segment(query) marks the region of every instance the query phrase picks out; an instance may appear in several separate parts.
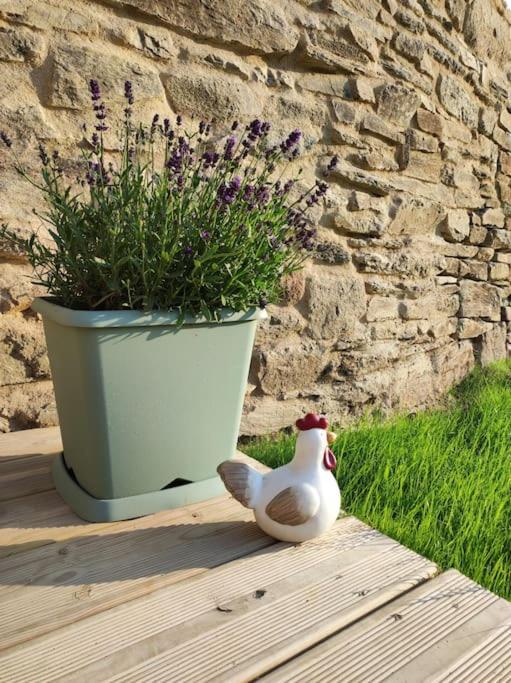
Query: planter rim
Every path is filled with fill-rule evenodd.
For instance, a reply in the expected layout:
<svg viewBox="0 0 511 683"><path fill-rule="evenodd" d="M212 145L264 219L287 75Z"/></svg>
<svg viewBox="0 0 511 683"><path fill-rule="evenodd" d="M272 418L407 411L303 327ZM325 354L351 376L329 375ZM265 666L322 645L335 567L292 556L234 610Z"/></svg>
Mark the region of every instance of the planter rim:
<svg viewBox="0 0 511 683"><path fill-rule="evenodd" d="M160 311L146 312L134 310L118 310L94 311L69 309L53 302L51 297L38 297L33 300L32 309L43 316L61 325L75 327L95 328L169 326L176 325L179 317L178 312L168 311ZM246 322L254 320L262 320L268 317L265 310L254 307L243 311L235 311L226 308L220 310L220 321L210 321L202 316L185 315L184 326L195 325L213 325Z"/></svg>

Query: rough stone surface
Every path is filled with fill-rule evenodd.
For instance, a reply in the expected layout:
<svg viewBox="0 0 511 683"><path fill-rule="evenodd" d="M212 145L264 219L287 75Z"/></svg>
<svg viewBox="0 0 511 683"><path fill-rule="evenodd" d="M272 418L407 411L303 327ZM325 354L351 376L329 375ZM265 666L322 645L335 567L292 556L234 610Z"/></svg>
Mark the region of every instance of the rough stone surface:
<svg viewBox="0 0 511 683"><path fill-rule="evenodd" d="M463 280L460 286L460 316L468 318L481 318L493 321L499 321L501 318L501 296L498 288L490 284L468 280Z"/></svg>
<svg viewBox="0 0 511 683"><path fill-rule="evenodd" d="M285 280L281 304L269 306L269 318L259 326L242 421L242 434L263 434L290 426L303 410L327 411L333 421L347 421L369 410L414 410L431 405L478 362L502 358L511 344L511 282L511 103L509 83L511 68L510 17L499 0L328 0L320 3L309 0L89 0L0 0L0 129L9 131L28 170L37 171L36 145L40 140L70 156L82 139L81 123L92 121L86 81L97 77L114 114L123 110L123 81L131 80L136 94L135 115L147 119L154 114L215 119L216 132L224 134L232 117L244 123L256 116L271 119L276 137L298 127L304 132L304 179L321 178L332 154L340 158L325 202L315 207L313 218L319 238L304 271ZM0 244L0 431L54 424L56 417L41 322L30 309L31 298L42 292L31 283L31 272L22 255ZM0 146L0 217L25 235L41 225L31 210L43 208L40 198L13 170L5 149ZM116 150L113 132L107 142Z"/></svg>

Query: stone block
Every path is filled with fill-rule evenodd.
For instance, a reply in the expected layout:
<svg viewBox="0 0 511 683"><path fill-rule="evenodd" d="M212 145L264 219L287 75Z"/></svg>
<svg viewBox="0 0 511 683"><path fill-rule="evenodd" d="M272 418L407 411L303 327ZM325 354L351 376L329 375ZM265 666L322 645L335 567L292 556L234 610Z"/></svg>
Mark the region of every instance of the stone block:
<svg viewBox="0 0 511 683"><path fill-rule="evenodd" d="M345 98L351 98L350 81L346 76L338 75L315 73L302 75L297 81L297 86L302 89L313 92L335 97Z"/></svg>
<svg viewBox="0 0 511 683"><path fill-rule="evenodd" d="M469 240L470 244L479 245L484 244L487 238L488 230L481 225L472 225L471 229L470 227Z"/></svg>
<svg viewBox="0 0 511 683"><path fill-rule="evenodd" d="M364 102L373 103L375 102L374 83L367 79L362 77L351 79L349 87L352 98Z"/></svg>
<svg viewBox="0 0 511 683"><path fill-rule="evenodd" d="M438 153L439 145L437 138L431 135L423 133L413 129L410 129L408 139L411 149L431 153Z"/></svg>
<svg viewBox="0 0 511 683"><path fill-rule="evenodd" d="M511 134L503 130L498 126L496 126L493 132L493 138L498 146L508 151L511 151Z"/></svg>
<svg viewBox="0 0 511 683"><path fill-rule="evenodd" d="M448 241L459 242L466 238L469 234L470 230L470 222L468 213L464 210L450 209L441 225L441 233Z"/></svg>
<svg viewBox="0 0 511 683"><path fill-rule="evenodd" d="M378 215L370 211L360 211L355 214L351 213L338 213L334 218L334 227L340 232L344 233L369 236L374 237L380 236L384 230L384 223Z"/></svg>
<svg viewBox="0 0 511 683"><path fill-rule="evenodd" d="M479 131L485 135L491 136L493 132L498 119L498 114L493 108L487 107L481 107L479 115Z"/></svg>
<svg viewBox="0 0 511 683"><path fill-rule="evenodd" d="M46 349L42 324L38 322L33 318L27 318L21 315L1 315L0 320L0 386L8 384L12 385L26 382L29 380L48 379L50 374L49 365Z"/></svg>
<svg viewBox="0 0 511 683"><path fill-rule="evenodd" d="M163 99L164 93L158 73L154 70L140 63L101 51L70 46L56 49L52 52L53 66L48 98L50 106L71 109L81 109L90 107L90 96L88 86L90 78L99 80L105 99L109 102L124 102L124 84L126 80L131 80L137 100L156 98Z"/></svg>
<svg viewBox="0 0 511 683"><path fill-rule="evenodd" d="M496 361L505 359L507 356L507 350L506 341L507 332L505 323L500 323L492 326L492 328L485 332L474 346L476 355L481 365L485 366Z"/></svg>
<svg viewBox="0 0 511 683"><path fill-rule="evenodd" d="M493 262L488 263L489 269L489 279L492 281L496 281L505 280L509 279L509 274L510 272L509 265L505 263Z"/></svg>
<svg viewBox="0 0 511 683"><path fill-rule="evenodd" d="M426 46L423 40L415 37L410 36L402 32L400 32L395 35L393 42L394 49L411 61L418 67L420 67L426 50Z"/></svg>
<svg viewBox="0 0 511 683"><path fill-rule="evenodd" d="M0 387L0 431L11 431L58 425L58 419L53 392L53 386L51 381L37 381L21 384L7 385Z"/></svg>
<svg viewBox="0 0 511 683"><path fill-rule="evenodd" d="M297 394L302 395L314 390L322 372L329 362L328 355L312 341L304 341L297 344L282 344L275 348L262 351L260 361L258 365L257 379L260 387L265 394L274 396L280 399L284 399Z"/></svg>
<svg viewBox="0 0 511 683"><path fill-rule="evenodd" d="M508 131L511 131L511 114L506 107L503 107L500 112L499 121L501 126Z"/></svg>
<svg viewBox="0 0 511 683"><path fill-rule="evenodd" d="M23 28L16 28L16 30L0 27L0 62L39 62L43 59L44 43L43 38L38 34Z"/></svg>
<svg viewBox="0 0 511 683"><path fill-rule="evenodd" d="M333 100L332 105L335 117L340 123L349 124L353 124L356 120L357 114L356 110L353 106L342 101L337 100Z"/></svg>
<svg viewBox="0 0 511 683"><path fill-rule="evenodd" d="M492 208L488 209L481 213L482 224L486 226L492 226L498 228L503 228L505 224L505 216L503 211L499 208Z"/></svg>
<svg viewBox="0 0 511 683"><path fill-rule="evenodd" d="M165 78L164 83L168 98L174 110L183 114L195 115L211 119L226 121L237 118L247 118L255 115L260 111L261 103L256 96L252 87L235 79L222 76L215 76L209 73L197 72L188 69L179 71L175 70Z"/></svg>
<svg viewBox="0 0 511 683"><path fill-rule="evenodd" d="M495 250L489 247L480 247L476 255L475 256L476 260L488 262L494 258Z"/></svg>
<svg viewBox="0 0 511 683"><path fill-rule="evenodd" d="M293 52L299 40L299 30L293 25L292 16L284 8L268 0L247 0L241 4L235 0L201 0L200 4L193 0L111 0L109 1L123 8L131 7L153 17L158 21L191 35L203 41L240 47L261 54L285 54Z"/></svg>
<svg viewBox="0 0 511 683"><path fill-rule="evenodd" d="M390 125L379 116L372 114L367 114L362 121L361 128L362 132L367 131L392 142L402 143L404 140L404 136L395 127Z"/></svg>
<svg viewBox="0 0 511 683"><path fill-rule="evenodd" d="M403 125L407 126L420 104L420 99L415 91L400 85L394 84L389 84L377 89L376 93L377 107L377 113L384 118L389 120L398 125Z"/></svg>
<svg viewBox="0 0 511 683"><path fill-rule="evenodd" d="M360 319L364 316L366 309L366 296L363 281L360 277L328 277L316 275L312 275L307 279L305 297L305 303L308 316L310 334L315 339L349 339L357 336Z"/></svg>
<svg viewBox="0 0 511 683"><path fill-rule="evenodd" d="M464 260L460 262L460 269L459 276L461 277L484 281L488 280L488 267L485 262L476 260Z"/></svg>
<svg viewBox="0 0 511 683"><path fill-rule="evenodd" d="M441 103L445 107L446 111L471 128L477 129L479 117L479 108L477 102L465 89L459 82L450 76L445 75L441 75L439 79L438 95Z"/></svg>
<svg viewBox="0 0 511 683"><path fill-rule="evenodd" d="M372 322L399 318L399 301L393 298L377 296L369 297L366 318L368 322Z"/></svg>
<svg viewBox="0 0 511 683"><path fill-rule="evenodd" d="M486 245L496 249L500 249L508 251L511 251L511 231L503 229L490 229L488 235Z"/></svg>
<svg viewBox="0 0 511 683"><path fill-rule="evenodd" d="M499 157L500 171L505 174L511 176L511 154L503 151L500 151Z"/></svg>
<svg viewBox="0 0 511 683"><path fill-rule="evenodd" d="M443 120L440 116L425 109L422 108L417 110L416 115L417 124L420 129L437 137L441 137L443 132Z"/></svg>
<svg viewBox="0 0 511 683"><path fill-rule="evenodd" d="M460 318L458 321L458 326L457 333L459 339L464 339L477 337L492 328L492 323L469 318Z"/></svg>
<svg viewBox="0 0 511 683"><path fill-rule="evenodd" d="M460 284L460 317L473 318L481 318L493 321L500 321L501 296L498 287L487 283L468 280L462 280Z"/></svg>
<svg viewBox="0 0 511 683"><path fill-rule="evenodd" d="M439 158L430 154L417 151L411 151L409 157L409 163L403 171L404 174L411 177L433 183L438 183L440 180L440 176L442 168L442 160Z"/></svg>
<svg viewBox="0 0 511 683"><path fill-rule="evenodd" d="M446 294L438 292L432 293L418 299L406 299L400 302L399 309L401 317L405 320L431 320L439 317L439 315L448 316L455 316L458 310L460 301L458 294Z"/></svg>

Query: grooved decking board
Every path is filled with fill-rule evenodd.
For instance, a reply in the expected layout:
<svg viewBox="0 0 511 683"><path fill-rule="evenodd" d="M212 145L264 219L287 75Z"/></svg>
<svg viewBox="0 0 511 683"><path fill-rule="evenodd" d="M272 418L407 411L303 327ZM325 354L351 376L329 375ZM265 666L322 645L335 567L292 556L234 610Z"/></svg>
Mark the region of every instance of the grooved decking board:
<svg viewBox="0 0 511 683"><path fill-rule="evenodd" d="M430 581L287 663L261 679L266 683L322 683L338 681L350 683L390 681L394 683L426 682L475 683L505 682L511 680L511 603L499 598L452 569Z"/></svg>
<svg viewBox="0 0 511 683"><path fill-rule="evenodd" d="M62 443L59 427L43 428L19 431L0 435L0 461L5 458L13 459L35 454L56 454L62 450Z"/></svg>
<svg viewBox="0 0 511 683"><path fill-rule="evenodd" d="M11 501L17 498L53 489L53 484L50 471L53 458L62 449L60 431L58 427L48 428L9 433L0 435L0 522L6 506L1 501Z"/></svg>
<svg viewBox="0 0 511 683"><path fill-rule="evenodd" d="M264 672L435 574L437 566L352 518L342 518L328 535L300 546L280 543L182 582L6 651L0 658L0 670L10 683L31 680L36 674L38 682L58 680L67 682L99 680L132 681L174 681L195 683L214 680L245 681Z"/></svg>
<svg viewBox="0 0 511 683"><path fill-rule="evenodd" d="M67 541L86 535L96 535L115 525L120 532L123 528L123 522L115 523L92 524L84 521L75 515L54 489L50 471L53 457L62 450L59 427L31 430L0 435L0 559L59 541ZM173 510L149 517L151 527L171 523L173 518ZM246 461L261 470L266 468L243 454L238 452L237 457ZM129 528L135 527L146 528L146 521L127 522ZM239 504L232 502L233 509L237 508ZM201 508L199 503L195 508Z"/></svg>
<svg viewBox="0 0 511 683"><path fill-rule="evenodd" d="M252 513L228 497L106 527L94 534L94 524L89 534L66 543L55 543L2 559L0 574L0 649L44 633L119 604L274 543L271 539L260 531L251 519Z"/></svg>
<svg viewBox="0 0 511 683"><path fill-rule="evenodd" d="M51 477L51 464L54 456L44 454L21 458L0 458L0 501L9 501L14 499L20 497L49 490L53 488L53 483Z"/></svg>

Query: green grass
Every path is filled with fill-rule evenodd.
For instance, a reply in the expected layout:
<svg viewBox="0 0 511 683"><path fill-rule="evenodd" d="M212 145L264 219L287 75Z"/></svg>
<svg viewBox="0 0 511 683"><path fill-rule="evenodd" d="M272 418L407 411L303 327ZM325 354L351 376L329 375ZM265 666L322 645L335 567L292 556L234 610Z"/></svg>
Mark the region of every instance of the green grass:
<svg viewBox="0 0 511 683"><path fill-rule="evenodd" d="M349 429L339 430L334 450L338 458L337 476L341 490L344 509L445 568L453 567L501 596L511 599L511 363L500 362L484 370L476 369L453 393L453 400L445 410L428 411L414 416L399 416L386 420L365 419ZM244 446L246 453L272 467L288 462L294 451L294 437L281 436L276 439L257 440Z"/></svg>

